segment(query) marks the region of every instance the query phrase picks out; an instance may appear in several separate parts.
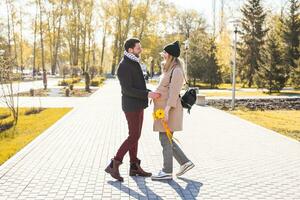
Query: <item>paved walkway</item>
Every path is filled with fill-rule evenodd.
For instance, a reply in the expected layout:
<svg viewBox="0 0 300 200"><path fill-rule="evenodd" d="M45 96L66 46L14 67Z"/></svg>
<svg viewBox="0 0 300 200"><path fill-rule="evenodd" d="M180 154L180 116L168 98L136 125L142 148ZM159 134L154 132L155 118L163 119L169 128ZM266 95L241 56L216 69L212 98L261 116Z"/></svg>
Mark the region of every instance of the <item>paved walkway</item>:
<svg viewBox="0 0 300 200"><path fill-rule="evenodd" d="M39 107L48 108L67 107L75 107L85 103L87 101L88 97L19 97L18 102L19 100L19 107ZM6 103L4 101L0 101L0 107L7 107ZM15 104L16 106L17 99L16 97L15 100Z"/></svg>
<svg viewBox="0 0 300 200"><path fill-rule="evenodd" d="M88 98L89 97L25 97L21 96L18 98L14 97L15 105L17 105L17 101L20 108L21 107L41 107L48 108L55 107L53 108L60 107L74 107L78 106L83 103L85 103ZM17 93L17 91L21 92L28 91L32 88L38 89L43 88L43 84L42 81L37 81L33 82L22 82L21 81L20 86L18 91L17 84L14 84L14 93ZM50 78L48 82L48 88L55 88L59 89L65 87L63 86L57 86L58 81L62 79L56 78ZM0 101L0 107L7 107L5 101ZM74 88L78 89L81 88L82 90L85 86L77 86ZM0 88L0 97L3 92L2 88ZM98 87L94 87L92 86L89 88L94 89L98 89ZM6 94L8 94L7 91Z"/></svg>
<svg viewBox="0 0 300 200"><path fill-rule="evenodd" d="M35 81L25 81L18 83L13 83L13 93L28 91L32 88L36 89L43 88L43 81L41 80L37 80ZM47 84L48 88L50 88L57 85L59 80L63 80L60 78L48 78L48 80ZM8 90L9 86L8 84L2 84L4 85L0 85L0 96L3 96L3 94L9 94Z"/></svg>
<svg viewBox="0 0 300 200"><path fill-rule="evenodd" d="M273 199L300 199L300 143L258 126L252 124L221 111L208 107L194 107L190 116L185 114L184 124L185 132L175 134L189 158L195 163L196 167L181 179L176 178L172 181L156 182L139 177L132 178L128 176L128 155L121 167L121 173L126 178L123 184L114 181L104 173L104 168L123 140L127 135L127 126L125 118L120 108L120 97L119 86L117 82L108 80L106 85L95 93L84 103L75 108L18 153L0 167L0 199L143 199ZM151 130L152 125L151 108L146 110L142 137L140 143L139 156L145 169L156 173L162 166L162 155L158 135ZM175 171L179 168L176 162Z"/></svg>

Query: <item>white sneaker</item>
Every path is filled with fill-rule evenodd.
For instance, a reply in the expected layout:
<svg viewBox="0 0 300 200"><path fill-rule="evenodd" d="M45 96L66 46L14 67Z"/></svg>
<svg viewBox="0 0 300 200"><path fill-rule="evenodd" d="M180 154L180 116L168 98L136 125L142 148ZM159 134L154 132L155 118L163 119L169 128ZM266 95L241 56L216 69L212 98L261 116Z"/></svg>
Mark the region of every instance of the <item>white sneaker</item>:
<svg viewBox="0 0 300 200"><path fill-rule="evenodd" d="M152 175L151 179L154 180L169 180L173 178L172 175L172 173L166 173L161 170L157 175Z"/></svg>
<svg viewBox="0 0 300 200"><path fill-rule="evenodd" d="M180 169L176 175L177 177L181 176L191 169L195 166L191 161L186 162L188 163L183 164L180 168Z"/></svg>

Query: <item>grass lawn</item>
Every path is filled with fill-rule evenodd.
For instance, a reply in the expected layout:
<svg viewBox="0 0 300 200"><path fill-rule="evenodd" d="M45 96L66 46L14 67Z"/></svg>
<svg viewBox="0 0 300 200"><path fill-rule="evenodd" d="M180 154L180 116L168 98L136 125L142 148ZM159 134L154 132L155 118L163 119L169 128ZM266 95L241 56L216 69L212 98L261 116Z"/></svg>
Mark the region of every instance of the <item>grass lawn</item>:
<svg viewBox="0 0 300 200"><path fill-rule="evenodd" d="M79 82L73 84L75 89L76 86L77 87L85 87L85 82L83 81ZM104 83L100 83L99 86L93 86L96 87L100 87L104 85Z"/></svg>
<svg viewBox="0 0 300 200"><path fill-rule="evenodd" d="M228 111L231 113L249 121L280 133L282 134L300 141L300 111L283 110L269 111L259 111L241 110L238 110L234 111Z"/></svg>
<svg viewBox="0 0 300 200"><path fill-rule="evenodd" d="M300 96L300 90L285 90L278 93L273 93L269 94L262 91L236 91L236 96ZM221 91L219 92L202 92L200 93L208 97L228 96L229 96L233 95L231 91Z"/></svg>
<svg viewBox="0 0 300 200"><path fill-rule="evenodd" d="M58 120L68 112L72 109L70 108L49 108L45 109L38 114L24 115L25 111L31 108L20 108L19 120L17 126L4 131L0 132L0 165L2 164L30 142L34 139ZM8 113L8 109L4 108L0 108L0 114L2 115ZM9 116L8 118L0 120L2 122L11 120Z"/></svg>
<svg viewBox="0 0 300 200"><path fill-rule="evenodd" d="M49 87L48 89L44 90L45 89L35 89L34 92L34 96L46 97L50 91ZM25 91L27 92L20 92L19 95L21 97L29 97L31 96L29 91ZM15 96L17 96L16 94Z"/></svg>
<svg viewBox="0 0 300 200"><path fill-rule="evenodd" d="M199 89L231 89L232 88L232 84L230 83L222 83L218 85L217 85L213 88L211 88L211 85L210 84L197 81L195 87L199 87ZM239 83L236 83L236 89L245 88L250 88L248 87L243 87L243 84ZM193 86L193 81L191 81L191 86ZM250 87L253 88L257 88L254 86Z"/></svg>
<svg viewBox="0 0 300 200"><path fill-rule="evenodd" d="M90 92L85 91L85 89L79 89L75 88L71 91L71 95L69 96L76 97L85 97L89 96L96 91L98 90L96 89L89 89L92 91Z"/></svg>

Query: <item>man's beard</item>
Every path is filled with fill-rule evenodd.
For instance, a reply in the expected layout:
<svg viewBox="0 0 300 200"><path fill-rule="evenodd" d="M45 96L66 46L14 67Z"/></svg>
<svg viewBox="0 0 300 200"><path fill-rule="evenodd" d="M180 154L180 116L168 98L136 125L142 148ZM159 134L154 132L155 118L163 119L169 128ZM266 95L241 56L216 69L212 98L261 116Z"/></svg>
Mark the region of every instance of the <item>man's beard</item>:
<svg viewBox="0 0 300 200"><path fill-rule="evenodd" d="M140 54L137 54L133 53L138 59L140 56Z"/></svg>

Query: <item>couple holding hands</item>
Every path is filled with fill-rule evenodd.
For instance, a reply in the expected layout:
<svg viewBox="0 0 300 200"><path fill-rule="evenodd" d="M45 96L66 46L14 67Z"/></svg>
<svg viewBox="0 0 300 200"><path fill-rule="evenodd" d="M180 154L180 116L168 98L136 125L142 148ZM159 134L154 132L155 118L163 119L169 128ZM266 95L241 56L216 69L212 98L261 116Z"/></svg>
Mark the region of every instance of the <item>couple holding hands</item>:
<svg viewBox="0 0 300 200"><path fill-rule="evenodd" d="M162 66L162 74L158 86L154 92L147 89L140 63L140 56L142 49L139 39L133 38L126 40L125 45L124 57L120 63L117 74L121 86L122 96L122 109L124 112L128 123L129 135L120 147L108 166L106 167L105 172L109 173L112 177L122 182L124 180L119 171L120 166L126 153L129 152L130 160L129 176L135 176L150 177L154 180L168 180L173 178L173 155L180 165L180 169L176 176L181 176L195 166L187 157L178 145L172 140L171 142L166 132L166 128L160 120L154 120L153 125L153 131L159 132L159 139L163 149L163 168L155 175L144 171L141 166L141 160L137 158L138 146L138 142L141 135L144 115L144 109L148 107L148 98L153 99L154 105L154 113L158 110L163 110L163 121L167 122L171 134L173 135L175 131L182 131L183 117L183 109L180 98L180 92L184 84L185 77L183 63L179 58L180 54L180 46L178 41L165 46L162 55L164 59Z"/></svg>

